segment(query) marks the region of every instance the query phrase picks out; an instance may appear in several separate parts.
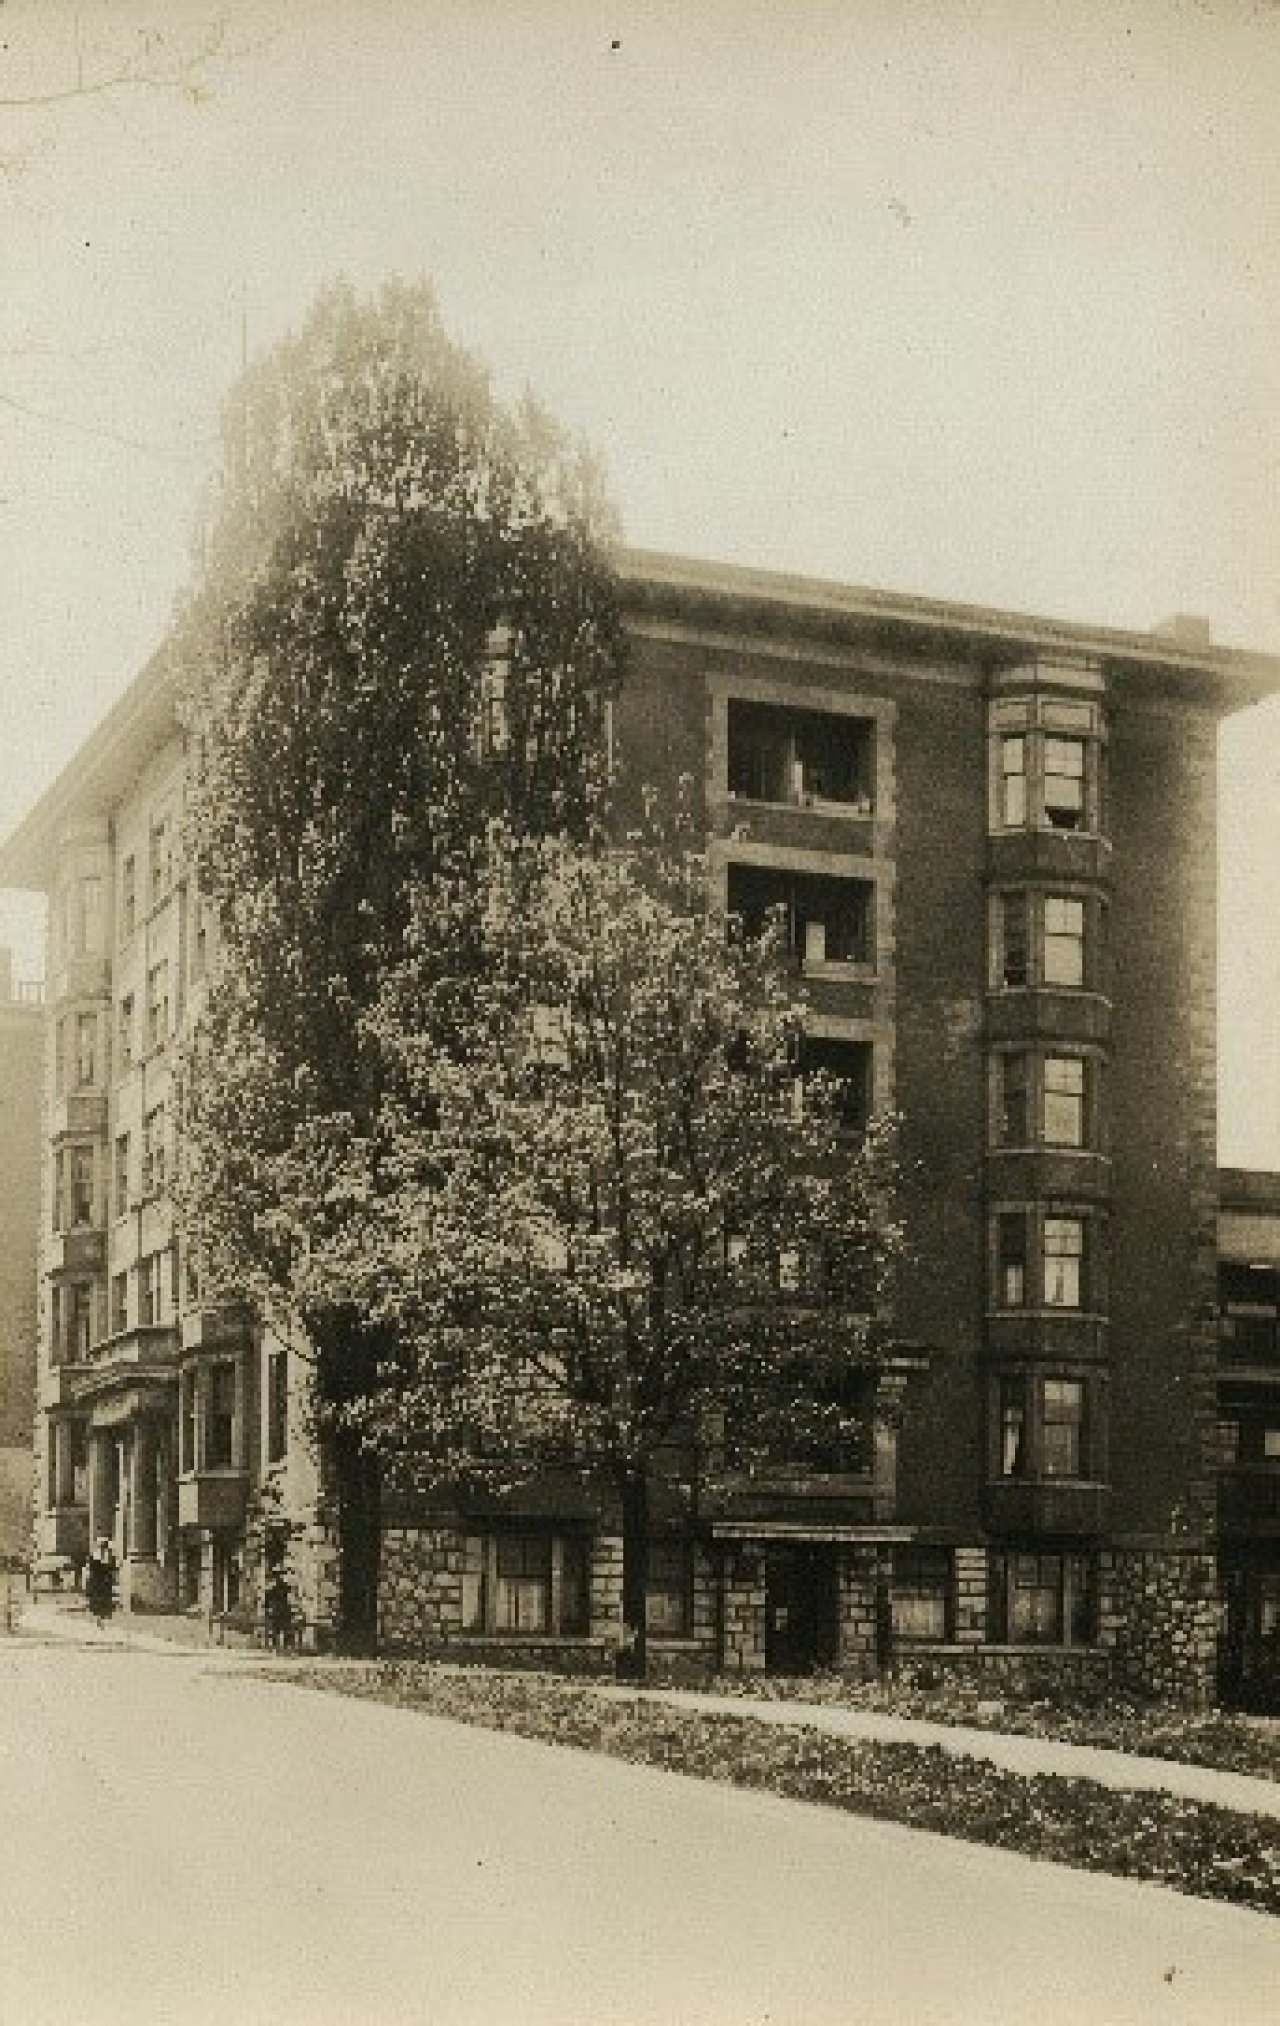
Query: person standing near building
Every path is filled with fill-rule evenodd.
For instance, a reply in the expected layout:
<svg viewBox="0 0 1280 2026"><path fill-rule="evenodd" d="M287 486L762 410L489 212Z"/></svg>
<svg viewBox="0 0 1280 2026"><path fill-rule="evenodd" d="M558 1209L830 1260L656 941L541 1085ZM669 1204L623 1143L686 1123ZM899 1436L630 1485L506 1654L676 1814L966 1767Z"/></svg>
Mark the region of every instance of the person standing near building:
<svg viewBox="0 0 1280 2026"><path fill-rule="evenodd" d="M98 1625L103 1626L111 1619L115 1604L116 1560L109 1538L100 1537L86 1564L85 1589L87 1607Z"/></svg>

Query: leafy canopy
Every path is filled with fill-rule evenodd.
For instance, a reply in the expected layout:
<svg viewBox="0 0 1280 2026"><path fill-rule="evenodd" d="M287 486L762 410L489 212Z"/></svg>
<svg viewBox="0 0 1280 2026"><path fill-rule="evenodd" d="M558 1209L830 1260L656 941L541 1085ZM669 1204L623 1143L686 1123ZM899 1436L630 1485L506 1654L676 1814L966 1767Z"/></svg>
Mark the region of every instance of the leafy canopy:
<svg viewBox="0 0 1280 2026"><path fill-rule="evenodd" d="M171 649L184 678L190 754L188 836L201 894L216 924L219 957L185 1052L182 1202L212 1290L296 1298L314 1210L313 1148L367 1129L380 1108L381 1061L364 1023L404 951L411 891L423 897L414 923L417 957L454 969L476 945L476 854L495 815L522 831L586 832L600 787L601 712L620 675L622 637L607 551L613 528L596 468L529 400L514 409L497 402L479 363L446 335L428 290L394 283L368 302L339 287L322 296L303 329L250 368L226 406L222 465L210 506L197 581ZM306 1282L313 1322L327 1304L313 1274Z"/></svg>
<svg viewBox="0 0 1280 2026"><path fill-rule="evenodd" d="M314 1270L391 1325L398 1355L365 1409L371 1437L406 1475L508 1484L553 1464L635 1478L675 1437L711 1412L729 1417L738 1467L760 1463L788 1445L839 1445L864 1435L865 1388L886 1346L888 1286L901 1241L893 1210L892 1130L880 1120L860 1139L843 1130L837 1082L812 1076L797 1103L795 1041L805 1014L773 933L750 940L706 907L706 866L696 853L653 845L586 849L564 839L527 840L496 828L488 843L482 965L464 977L432 977L410 962L391 983L369 1027L389 1069L376 1143L352 1149L332 1173L336 1214L319 1230Z"/></svg>

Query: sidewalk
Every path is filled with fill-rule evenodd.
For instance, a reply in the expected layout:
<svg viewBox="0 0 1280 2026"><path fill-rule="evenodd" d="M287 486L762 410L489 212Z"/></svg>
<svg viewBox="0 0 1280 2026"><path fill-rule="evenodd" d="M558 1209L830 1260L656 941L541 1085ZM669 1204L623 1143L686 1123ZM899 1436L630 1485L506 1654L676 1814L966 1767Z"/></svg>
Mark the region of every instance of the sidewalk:
<svg viewBox="0 0 1280 2026"><path fill-rule="evenodd" d="M638 1692L648 1699L785 1726L809 1728L854 1740L938 1747L956 1757L978 1758L1026 1778L1046 1775L1087 1780L1115 1790L1160 1792L1238 1812L1280 1818L1280 1782L1174 1761L1058 1741L800 1701L783 1701L683 1690L645 1689ZM638 1693L624 1688L605 1687L600 1692L614 1696Z"/></svg>
<svg viewBox="0 0 1280 2026"><path fill-rule="evenodd" d="M210 1632L207 1620L180 1615L139 1614L117 1611L105 1627L99 1627L89 1614L83 1599L75 1593L55 1598L27 1599L19 1603L13 1636L75 1644L100 1649L128 1649L172 1655L179 1653L238 1660L253 1657L254 1649L240 1644L221 1644Z"/></svg>

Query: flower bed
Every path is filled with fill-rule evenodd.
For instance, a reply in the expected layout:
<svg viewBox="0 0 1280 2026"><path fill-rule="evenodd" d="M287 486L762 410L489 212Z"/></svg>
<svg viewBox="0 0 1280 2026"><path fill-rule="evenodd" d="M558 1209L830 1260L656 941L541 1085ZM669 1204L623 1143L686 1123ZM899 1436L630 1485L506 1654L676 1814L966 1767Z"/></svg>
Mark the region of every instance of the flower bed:
<svg viewBox="0 0 1280 2026"><path fill-rule="evenodd" d="M359 1666L288 1671L282 1678L560 1745L596 1751L640 1764L749 1787L1088 1869L1152 1882L1274 1914L1280 1912L1280 1822L1157 1793L1116 1792L1083 1779L1020 1775L930 1746L866 1743L742 1717L624 1696L604 1697L587 1685L559 1678L417 1664L371 1663Z"/></svg>

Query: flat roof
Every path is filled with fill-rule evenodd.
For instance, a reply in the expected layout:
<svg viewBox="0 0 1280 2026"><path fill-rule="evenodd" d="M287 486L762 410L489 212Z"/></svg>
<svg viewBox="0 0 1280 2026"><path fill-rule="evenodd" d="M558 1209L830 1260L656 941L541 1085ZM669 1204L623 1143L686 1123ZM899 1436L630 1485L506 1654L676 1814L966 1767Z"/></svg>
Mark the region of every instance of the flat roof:
<svg viewBox="0 0 1280 2026"><path fill-rule="evenodd" d="M624 549L616 556L624 603L633 613L648 610L692 624L745 625L769 631L801 628L853 645L870 641L921 652L961 653L975 663L1009 666L1032 656L1070 655L1165 681L1173 694L1195 692L1223 712L1238 709L1280 689L1280 657L1188 641L1168 634L1116 630L645 550ZM41 889L50 882L57 834L68 819L106 814L150 756L178 730L176 675L162 648L147 664L14 831L0 843L0 886Z"/></svg>

